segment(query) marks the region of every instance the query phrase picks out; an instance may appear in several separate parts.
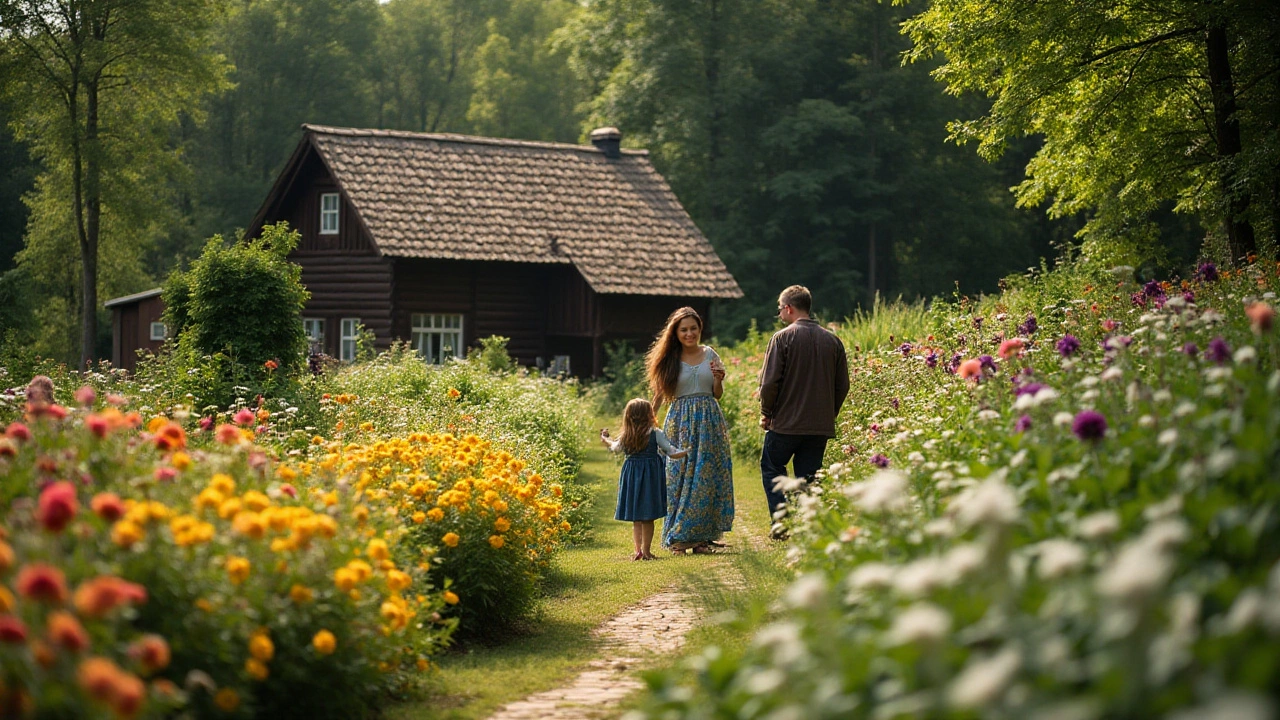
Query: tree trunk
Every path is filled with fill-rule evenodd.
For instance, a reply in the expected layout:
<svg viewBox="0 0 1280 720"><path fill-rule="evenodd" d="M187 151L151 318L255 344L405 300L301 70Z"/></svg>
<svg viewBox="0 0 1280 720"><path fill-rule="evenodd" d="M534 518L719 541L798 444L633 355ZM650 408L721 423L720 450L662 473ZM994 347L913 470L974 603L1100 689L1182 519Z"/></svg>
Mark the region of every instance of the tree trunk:
<svg viewBox="0 0 1280 720"><path fill-rule="evenodd" d="M96 357L97 321L97 290L96 286L101 213L101 156L99 144L99 80L94 78L86 81L85 156L84 197L85 229L80 238L82 266L82 324L80 369L84 370Z"/></svg>
<svg viewBox="0 0 1280 720"><path fill-rule="evenodd" d="M1253 228L1246 215L1250 202L1250 194L1247 188L1235 188L1237 174L1233 165L1242 148L1241 132L1237 115L1237 106L1229 53L1229 41L1224 23L1220 20L1206 31L1206 50L1209 78L1214 114L1215 135L1222 190L1227 200L1227 214L1224 220L1233 262L1257 252Z"/></svg>
<svg viewBox="0 0 1280 720"><path fill-rule="evenodd" d="M710 0L710 14L706 38L704 62L704 74L709 107L707 137L708 146L707 153L706 187L709 192L707 206L711 218L717 221L722 219L720 209L722 205L719 200L718 167L721 156L723 113L720 96L721 50L720 44L721 21L718 0Z"/></svg>

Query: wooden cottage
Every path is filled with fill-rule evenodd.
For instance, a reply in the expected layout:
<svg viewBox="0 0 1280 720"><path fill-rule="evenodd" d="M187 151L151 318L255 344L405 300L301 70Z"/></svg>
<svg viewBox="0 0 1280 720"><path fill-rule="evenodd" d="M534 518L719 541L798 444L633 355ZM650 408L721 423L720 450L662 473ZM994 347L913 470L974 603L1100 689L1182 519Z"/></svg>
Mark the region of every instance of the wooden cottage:
<svg viewBox="0 0 1280 720"><path fill-rule="evenodd" d="M162 319L163 309L160 288L113 299L104 302L104 307L112 311L112 365L133 372L136 368L137 350L147 350L153 353L158 352L166 339L167 331Z"/></svg>
<svg viewBox="0 0 1280 720"><path fill-rule="evenodd" d="M285 220L303 236L291 259L302 266L302 279L311 294L303 320L315 348L341 359L353 359L358 327L372 331L378 348L405 339L432 363L460 354L486 336L510 337L509 352L521 363L584 375L601 373L605 344L616 339L647 345L672 309L691 304L706 318L712 299L742 297L737 283L649 161L647 151L620 149L621 134L612 127L594 131L589 146L463 136L303 125L304 135L246 232L252 238L268 225Z"/></svg>

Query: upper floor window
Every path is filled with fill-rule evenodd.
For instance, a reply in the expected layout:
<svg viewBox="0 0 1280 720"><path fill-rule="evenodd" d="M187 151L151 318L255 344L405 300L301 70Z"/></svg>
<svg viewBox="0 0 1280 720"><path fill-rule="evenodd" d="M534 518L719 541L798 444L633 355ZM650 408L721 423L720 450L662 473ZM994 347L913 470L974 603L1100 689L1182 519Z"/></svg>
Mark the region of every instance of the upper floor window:
<svg viewBox="0 0 1280 720"><path fill-rule="evenodd" d="M320 197L320 234L339 234L339 214L340 202L338 193L322 193Z"/></svg>
<svg viewBox="0 0 1280 720"><path fill-rule="evenodd" d="M360 329L360 322L359 318L341 318L340 359L343 361L353 361L356 359L357 345Z"/></svg>
<svg viewBox="0 0 1280 720"><path fill-rule="evenodd" d="M463 316L459 314L411 314L411 346L430 363L439 364L452 357L459 357L462 349Z"/></svg>

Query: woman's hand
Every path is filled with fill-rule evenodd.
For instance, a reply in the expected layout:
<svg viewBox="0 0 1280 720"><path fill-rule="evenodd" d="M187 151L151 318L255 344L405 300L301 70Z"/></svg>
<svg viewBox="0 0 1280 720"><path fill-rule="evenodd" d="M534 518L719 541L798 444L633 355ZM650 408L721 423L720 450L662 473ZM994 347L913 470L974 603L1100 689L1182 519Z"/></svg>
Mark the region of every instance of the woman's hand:
<svg viewBox="0 0 1280 720"><path fill-rule="evenodd" d="M726 371L724 365L718 360L713 360L710 364L710 369L714 379L722 382L726 376Z"/></svg>

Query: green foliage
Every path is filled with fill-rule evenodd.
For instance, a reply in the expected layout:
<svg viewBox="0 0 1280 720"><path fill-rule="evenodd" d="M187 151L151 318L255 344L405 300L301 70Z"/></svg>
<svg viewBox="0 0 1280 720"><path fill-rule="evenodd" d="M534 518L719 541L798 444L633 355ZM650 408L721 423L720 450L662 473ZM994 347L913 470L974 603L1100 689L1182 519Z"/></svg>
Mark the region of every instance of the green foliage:
<svg viewBox="0 0 1280 720"><path fill-rule="evenodd" d="M1111 242L1128 242L1145 257L1160 252L1152 217L1161 206L1176 202L1178 211L1199 215L1208 226L1222 219L1271 226L1277 211L1277 112L1280 90L1274 80L1280 61L1273 51L1280 18L1260 3L1225 0L1210 2L1043 4L976 4L962 0L941 0L907 21L904 27L916 44L907 57L918 61L937 55L946 61L934 72L952 94L979 92L995 100L987 111L951 125L952 139L976 143L984 157L998 157L1014 137L1042 134L1046 141L1027 165L1027 179L1016 188L1020 204L1033 206L1050 201L1049 213L1059 217L1088 211L1090 218L1082 233L1093 242L1090 253L1104 253ZM1227 45L1219 59L1211 52L1215 30ZM1255 250L1250 235L1248 248L1241 239L1231 250L1236 257ZM1236 147L1232 147L1228 115L1234 116Z"/></svg>
<svg viewBox="0 0 1280 720"><path fill-rule="evenodd" d="M255 376L277 373L287 376L303 369L307 344L300 315L309 294L301 284L301 268L287 259L288 253L296 247L300 236L281 223L266 227L257 239L227 245L219 235L211 238L200 257L183 276L172 279L165 287L166 320L180 330L176 338L177 347L202 356L224 353L240 368ZM263 366L270 361L279 366L270 370Z"/></svg>
<svg viewBox="0 0 1280 720"><path fill-rule="evenodd" d="M1280 598L1280 487L1275 482L1280 453L1280 341L1255 302L1273 304L1280 283L1275 262L1254 264L1217 281L1138 285L1130 268L1107 272L1087 261L1013 280L1001 295L933 304L926 327L899 328L894 342L869 345L851 356L853 387L821 477L812 487L789 487L790 558L799 573L749 647L727 651L712 647L683 667L654 675L644 715L657 718L764 717L869 718L909 715L950 718L1211 716L1221 707L1274 707L1280 682L1280 619L1271 609ZM945 371L951 354L1001 356L971 381ZM1107 426L1094 440L1079 427L1086 410L1102 414ZM1057 348L1068 333L1079 342L1071 353ZM1025 342L1021 352L1000 345L1014 336Z"/></svg>
<svg viewBox="0 0 1280 720"><path fill-rule="evenodd" d="M508 354L507 347L510 339L502 336L491 336L479 339L479 348L474 349L468 354L468 359L477 362L490 373L505 373L513 371L517 368L517 362Z"/></svg>
<svg viewBox="0 0 1280 720"><path fill-rule="evenodd" d="M601 382L592 385L588 391L588 396L596 408L597 414L609 418L620 417L625 404L630 400L638 397L647 399L650 395L643 357L631 344L624 341L617 341L605 344L605 361L602 371Z"/></svg>

